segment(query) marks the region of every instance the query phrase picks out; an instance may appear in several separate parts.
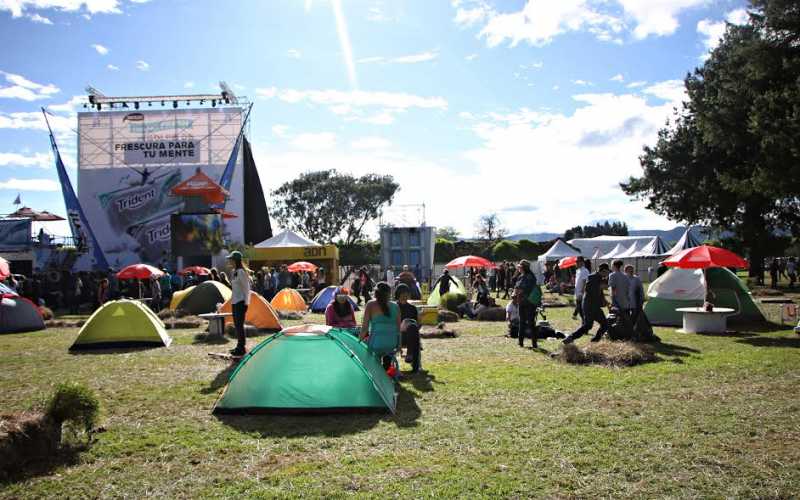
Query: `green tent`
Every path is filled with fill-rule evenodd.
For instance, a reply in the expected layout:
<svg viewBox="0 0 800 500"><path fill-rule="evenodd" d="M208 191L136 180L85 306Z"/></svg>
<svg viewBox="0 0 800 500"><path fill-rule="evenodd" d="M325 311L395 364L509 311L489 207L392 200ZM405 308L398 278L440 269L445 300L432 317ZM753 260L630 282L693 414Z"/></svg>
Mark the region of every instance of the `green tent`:
<svg viewBox="0 0 800 500"><path fill-rule="evenodd" d="M199 314L216 312L218 304L223 304L229 300L232 296L231 289L219 282L209 280L191 288L179 303L176 305L177 309L183 310L190 314Z"/></svg>
<svg viewBox="0 0 800 500"><path fill-rule="evenodd" d="M676 311L677 308L703 306L705 294L705 279L702 270L673 268L651 283L648 290L648 298L644 310L650 322L655 325L670 326L682 326L682 313ZM761 322L766 320L743 282L733 273L725 268L709 268L706 273L710 290L714 293L713 304L717 307L730 308L736 310L728 318L729 323Z"/></svg>
<svg viewBox="0 0 800 500"><path fill-rule="evenodd" d="M124 299L108 302L96 310L84 324L70 350L79 350L126 347L164 347L169 346L172 340L166 332L163 322L147 307L138 301Z"/></svg>
<svg viewBox="0 0 800 500"><path fill-rule="evenodd" d="M430 294L428 298L427 305L432 306L439 306L441 301L439 290L440 285L438 283L433 289ZM451 282L449 293L456 293L463 294L466 298L466 290L462 282L458 277L451 275L451 276L457 285L454 288Z"/></svg>
<svg viewBox="0 0 800 500"><path fill-rule="evenodd" d="M396 407L394 384L384 371L379 359L367 349L366 345L345 330L318 325L302 325L285 329L262 342L246 355L232 374L214 409L214 413L287 413L330 412L366 410L394 412Z"/></svg>

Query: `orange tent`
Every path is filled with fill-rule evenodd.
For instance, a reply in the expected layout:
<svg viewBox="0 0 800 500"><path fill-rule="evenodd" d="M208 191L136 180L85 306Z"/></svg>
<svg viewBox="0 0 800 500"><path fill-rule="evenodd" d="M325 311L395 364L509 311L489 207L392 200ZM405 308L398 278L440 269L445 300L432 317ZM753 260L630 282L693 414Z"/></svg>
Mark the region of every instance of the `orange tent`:
<svg viewBox="0 0 800 500"><path fill-rule="evenodd" d="M272 307L276 310L281 311L288 311L305 312L307 308L305 301L301 295L296 290L289 288L284 288L274 296L271 302Z"/></svg>
<svg viewBox="0 0 800 500"><path fill-rule="evenodd" d="M275 311L267 300L263 296L251 291L250 294L250 303L247 309L245 318L245 322L252 325L260 330L279 331L283 328ZM227 300L220 308L220 312L227 313L231 313L232 309L231 300ZM226 317L225 324L233 324L233 317Z"/></svg>

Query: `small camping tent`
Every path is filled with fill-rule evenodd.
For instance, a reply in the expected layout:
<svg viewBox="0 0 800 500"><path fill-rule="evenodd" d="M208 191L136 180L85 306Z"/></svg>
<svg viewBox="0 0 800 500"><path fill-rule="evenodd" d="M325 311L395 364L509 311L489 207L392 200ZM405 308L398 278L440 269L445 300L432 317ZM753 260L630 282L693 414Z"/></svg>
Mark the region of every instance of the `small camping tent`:
<svg viewBox="0 0 800 500"><path fill-rule="evenodd" d="M4 294L0 300L0 334L9 333L18 333L36 331L45 329L45 325L42 317L38 309L32 302L25 298L9 294Z"/></svg>
<svg viewBox="0 0 800 500"><path fill-rule="evenodd" d="M441 284L437 284L432 290L429 296L427 301L427 305L432 306L439 306L441 302L441 298L439 289ZM449 293L455 293L463 295L466 297L466 292L465 287L461 280L457 277L453 275L450 275L456 283L456 286L453 286L451 282Z"/></svg>
<svg viewBox="0 0 800 500"><path fill-rule="evenodd" d="M644 310L651 323L655 325L678 326L682 325L682 314L676 311L677 308L703 306L705 295L705 278L701 269L689 269L671 268L651 284L648 291L648 298ZM709 288L715 296L713 302L715 306L733 309L737 312L728 317L728 323L765 321L764 316L755 303L750 293L740 279L726 268L709 268L706 272L709 283Z"/></svg>
<svg viewBox="0 0 800 500"><path fill-rule="evenodd" d="M335 296L340 287L333 286L329 286L320 291L311 302L308 309L315 313L324 313L327 307L335 298ZM348 295L348 299L350 303L355 311L360 310L356 302L352 297Z"/></svg>
<svg viewBox="0 0 800 500"><path fill-rule="evenodd" d="M250 291L250 302L247 309L245 317L245 322L261 330L270 331L279 331L283 328L276 313L267 300L262 296L255 292ZM232 307L230 299L221 307L219 312L226 313L232 313ZM229 324L234 323L232 317L227 317L224 323Z"/></svg>
<svg viewBox="0 0 800 500"><path fill-rule="evenodd" d="M187 293L176 303L175 308L183 310L190 314L199 314L215 312L219 304L222 304L231 298L232 294L231 289L219 282L210 280L189 288ZM172 309L172 302L170 306Z"/></svg>
<svg viewBox="0 0 800 500"><path fill-rule="evenodd" d="M195 286L191 286L182 290L174 291L171 298L169 306L169 310L177 310L179 305L184 298L195 288Z"/></svg>
<svg viewBox="0 0 800 500"><path fill-rule="evenodd" d="M323 412L367 410L394 412L397 405L393 383L384 370L378 358L370 352L365 344L346 331L318 325L302 325L286 329L262 342L246 355L231 375L228 384L214 407L214 413Z"/></svg>
<svg viewBox="0 0 800 500"><path fill-rule="evenodd" d="M277 311L290 312L304 312L308 310L304 299L295 289L289 288L284 288L277 293L273 298L271 302L272 307Z"/></svg>
<svg viewBox="0 0 800 500"><path fill-rule="evenodd" d="M123 299L105 303L92 314L81 329L78 336L70 348L71 351L93 349L128 347L164 347L169 346L172 340L166 332L163 322L147 307L138 301Z"/></svg>

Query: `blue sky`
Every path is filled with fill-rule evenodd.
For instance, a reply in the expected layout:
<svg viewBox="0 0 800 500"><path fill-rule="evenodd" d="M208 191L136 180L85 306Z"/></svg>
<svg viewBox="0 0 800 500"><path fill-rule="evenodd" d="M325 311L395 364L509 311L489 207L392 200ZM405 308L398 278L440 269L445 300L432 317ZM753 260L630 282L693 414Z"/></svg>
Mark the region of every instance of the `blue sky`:
<svg viewBox="0 0 800 500"><path fill-rule="evenodd" d="M724 31L725 21L744 22L744 0L276 0L272 1L150 0L0 0L0 108L0 213L9 213L18 191L27 206L64 213L47 137L37 110L43 105L56 115L54 123L65 159L75 180L75 115L85 98L84 87L89 83L110 96L217 92L220 79L255 102L250 133L265 189L270 190L305 171L332 167L357 174L376 172L393 174L401 184L397 205L425 203L428 225L453 226L471 236L478 216L496 211L509 232L563 231L567 227L607 218L624 220L633 228L670 228L674 223L649 212L622 194L616 183L640 171L637 158L683 97L681 78L698 65ZM409 209L393 209L387 215L397 223L415 220Z"/></svg>

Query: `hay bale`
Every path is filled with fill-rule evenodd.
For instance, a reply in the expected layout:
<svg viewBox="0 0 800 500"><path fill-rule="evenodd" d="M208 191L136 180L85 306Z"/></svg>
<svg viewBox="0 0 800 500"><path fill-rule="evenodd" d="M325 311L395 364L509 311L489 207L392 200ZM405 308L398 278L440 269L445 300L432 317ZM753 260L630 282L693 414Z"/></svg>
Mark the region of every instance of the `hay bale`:
<svg viewBox="0 0 800 500"><path fill-rule="evenodd" d="M301 313L293 311L277 311L279 319L288 320L298 320L303 318L303 315Z"/></svg>
<svg viewBox="0 0 800 500"><path fill-rule="evenodd" d="M207 325L207 321L203 319L196 316L184 316L179 319L170 319L169 321L165 321L165 329L193 329L200 328Z"/></svg>
<svg viewBox="0 0 800 500"><path fill-rule="evenodd" d="M618 342L602 341L595 343L591 343L582 349L574 344L565 344L560 351L553 353L553 357L568 364L597 364L606 366L621 367L633 366L660 360L650 345L631 342Z"/></svg>
<svg viewBox="0 0 800 500"><path fill-rule="evenodd" d="M27 412L23 413L0 415L0 478L22 469L29 461L51 456L56 453L61 442L61 425L57 423L46 415L38 412Z"/></svg>
<svg viewBox="0 0 800 500"><path fill-rule="evenodd" d="M445 327L445 323L439 323L438 327L423 327L420 331L420 337L426 339L454 338L458 336L456 331L447 329Z"/></svg>
<svg viewBox="0 0 800 500"><path fill-rule="evenodd" d="M448 322L446 323L454 322L458 322L459 320L458 314L454 312L447 310L442 309L438 311L438 315L437 320L439 322Z"/></svg>
<svg viewBox="0 0 800 500"><path fill-rule="evenodd" d="M52 310L49 308L45 306L39 306L39 311L41 315L43 320L48 321L46 320L51 320L54 318L54 314Z"/></svg>
<svg viewBox="0 0 800 500"><path fill-rule="evenodd" d="M458 292L451 291L446 294L441 298L440 303L443 308L452 312L457 312L459 306L467 301L467 298L465 294Z"/></svg>
<svg viewBox="0 0 800 500"><path fill-rule="evenodd" d="M506 311L501 307L491 307L482 310L478 313L476 319L479 321L500 322L504 322L506 319Z"/></svg>
<svg viewBox="0 0 800 500"><path fill-rule="evenodd" d="M168 319L173 318L176 316L174 311L170 309L166 308L158 312L157 315L160 319L164 320Z"/></svg>

